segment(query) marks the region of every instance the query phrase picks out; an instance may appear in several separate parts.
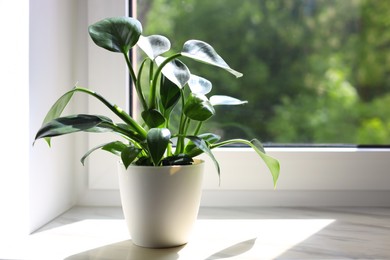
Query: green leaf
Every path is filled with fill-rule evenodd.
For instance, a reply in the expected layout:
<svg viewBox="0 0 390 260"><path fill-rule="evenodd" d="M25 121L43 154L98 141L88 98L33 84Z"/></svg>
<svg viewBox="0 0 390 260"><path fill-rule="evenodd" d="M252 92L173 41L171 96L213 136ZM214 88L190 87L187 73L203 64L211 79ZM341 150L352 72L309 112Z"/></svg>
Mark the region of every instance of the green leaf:
<svg viewBox="0 0 390 260"><path fill-rule="evenodd" d="M35 140L46 137L51 137L63 135L77 132L82 131L86 131L101 132L112 131L112 129L103 126L102 123L107 123L112 124L112 122L109 118L102 116L89 115L81 114L62 117L60 117L53 120L42 126L38 131L36 135Z"/></svg>
<svg viewBox="0 0 390 260"><path fill-rule="evenodd" d="M115 142L111 142L99 145L91 149L86 153L85 153L81 159L81 162L84 166L85 159L93 152L100 149L110 152L116 155L120 155L120 154L125 147L126 149L126 145L119 141L113 141Z"/></svg>
<svg viewBox="0 0 390 260"><path fill-rule="evenodd" d="M43 121L42 126L54 119L59 117L62 113L72 97L75 91L74 89L72 90L67 92L58 99L49 110L45 117ZM51 138L47 137L45 139L49 146L52 144L50 142Z"/></svg>
<svg viewBox="0 0 390 260"><path fill-rule="evenodd" d="M188 40L184 45L181 54L187 57L201 62L219 67L229 72L237 77L241 77L243 74L231 68L214 49L212 46L205 42L197 40Z"/></svg>
<svg viewBox="0 0 390 260"><path fill-rule="evenodd" d="M161 78L160 91L161 103L165 110L167 110L173 107L180 99L181 95L180 88L177 86L163 75Z"/></svg>
<svg viewBox="0 0 390 260"><path fill-rule="evenodd" d="M231 96L219 95L215 95L210 97L210 102L213 106L220 105L239 105L244 104L249 102L246 101L242 101L236 98L230 97Z"/></svg>
<svg viewBox="0 0 390 260"><path fill-rule="evenodd" d="M147 143L150 155L155 166L159 165L160 162L165 152L170 140L171 136L169 129L163 128L151 128L147 134Z"/></svg>
<svg viewBox="0 0 390 260"><path fill-rule="evenodd" d="M133 145L129 145L131 146L127 146L122 150L121 157L122 161L126 169L127 169L130 164L134 161L142 150L143 149L137 148Z"/></svg>
<svg viewBox="0 0 390 260"><path fill-rule="evenodd" d="M170 49L171 45L169 39L164 36L158 35L143 36L141 35L137 44L145 53L151 60L153 60L158 56L166 52Z"/></svg>
<svg viewBox="0 0 390 260"><path fill-rule="evenodd" d="M59 117L60 116L72 97L75 91L74 89L72 90L67 92L63 95L55 102L46 115L43 121L42 125L43 125L54 119Z"/></svg>
<svg viewBox="0 0 390 260"><path fill-rule="evenodd" d="M183 113L189 118L198 121L204 121L208 119L215 114L215 109L207 98L206 96L199 94L191 93L188 97L188 98L184 106Z"/></svg>
<svg viewBox="0 0 390 260"><path fill-rule="evenodd" d="M176 165L190 165L193 163L193 159L186 154L177 154L179 155L175 155L168 157L164 158L161 162L163 166Z"/></svg>
<svg viewBox="0 0 390 260"><path fill-rule="evenodd" d="M113 52L120 52L126 54L137 42L142 32L142 27L141 23L137 20L131 17L113 17L111 18L107 18L90 25L88 29L90 36L96 45Z"/></svg>
<svg viewBox="0 0 390 260"><path fill-rule="evenodd" d="M190 78L191 75L189 70L187 66L179 60L178 59L174 59L166 64L162 69L162 74L172 82L180 88L183 88L187 83ZM155 60L158 66L161 66L166 59L166 58L160 56L155 59Z"/></svg>
<svg viewBox="0 0 390 260"><path fill-rule="evenodd" d="M165 121L165 118L158 110L154 109L150 109L142 112L141 115L146 124L150 127L148 128L155 128L164 125Z"/></svg>
<svg viewBox="0 0 390 260"><path fill-rule="evenodd" d="M212 159L217 170L219 181L220 183L220 169L218 161L217 161L207 143L201 138L197 136L186 136L187 140L188 139L198 148L206 154Z"/></svg>
<svg viewBox="0 0 390 260"><path fill-rule="evenodd" d="M250 141L250 145L257 153L263 160L269 169L273 178L274 187L276 187L276 186L280 171L280 165L279 161L265 153L264 148L260 141L256 140L258 139L254 139Z"/></svg>
<svg viewBox="0 0 390 260"><path fill-rule="evenodd" d="M211 133L206 133L196 136L204 140L207 144L211 144L215 143L219 141L221 137L218 135ZM188 142L185 148L185 153L187 154L191 154L192 157L197 156L195 155L201 154L195 150L200 150L195 148L197 148L197 146L191 141L189 142Z"/></svg>
<svg viewBox="0 0 390 260"><path fill-rule="evenodd" d="M202 77L195 75L191 74L190 81L189 79L188 84L190 88L192 93L200 94L205 95L209 93L212 89L212 83L208 80Z"/></svg>

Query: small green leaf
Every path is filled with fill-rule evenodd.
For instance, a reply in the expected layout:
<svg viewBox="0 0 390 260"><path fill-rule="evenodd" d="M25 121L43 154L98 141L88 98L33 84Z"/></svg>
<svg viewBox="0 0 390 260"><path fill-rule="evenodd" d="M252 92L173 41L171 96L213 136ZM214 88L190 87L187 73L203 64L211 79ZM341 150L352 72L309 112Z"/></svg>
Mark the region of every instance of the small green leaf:
<svg viewBox="0 0 390 260"><path fill-rule="evenodd" d="M158 56L166 52L170 49L171 45L169 39L163 36L159 35L154 35L146 36L146 37L141 35L137 44L145 53L151 60L153 60Z"/></svg>
<svg viewBox="0 0 390 260"><path fill-rule="evenodd" d="M205 95L191 93L188 98L184 106L183 113L189 118L198 121L204 121L208 119L215 114L215 109Z"/></svg>
<svg viewBox="0 0 390 260"><path fill-rule="evenodd" d="M54 119L60 117L60 116L69 102L75 92L75 89L71 89L73 90L67 92L58 99L52 106L46 115L43 121L42 126ZM50 137L46 137L45 139L49 146L50 146L50 142L51 138Z"/></svg>
<svg viewBox="0 0 390 260"><path fill-rule="evenodd" d="M147 134L147 143L150 155L155 166L159 165L160 162L165 152L170 140L171 136L169 129L163 128L151 128Z"/></svg>
<svg viewBox="0 0 390 260"><path fill-rule="evenodd" d="M113 52L119 52L127 54L130 49L137 43L142 32L142 27L141 23L137 20L131 17L114 17L110 18L107 18L90 25L88 29L90 36L96 45Z"/></svg>
<svg viewBox="0 0 390 260"><path fill-rule="evenodd" d="M212 83L208 80L202 77L191 74L190 81L189 79L188 84L190 88L192 93L200 94L205 95L209 93L212 89Z"/></svg>
<svg viewBox="0 0 390 260"><path fill-rule="evenodd" d="M163 166L176 165L190 165L193 163L193 159L186 154L177 154L179 155L175 155L168 157L164 158L161 162L161 163Z"/></svg>
<svg viewBox="0 0 390 260"><path fill-rule="evenodd" d="M151 128L155 128L164 125L165 121L165 118L158 110L154 109L150 109L142 112L141 115L146 124Z"/></svg>
<svg viewBox="0 0 390 260"><path fill-rule="evenodd" d="M184 45L181 54L187 57L201 62L219 67L231 73L237 77L241 77L243 74L231 68L214 49L212 46L205 42L197 40L188 40Z"/></svg>
<svg viewBox="0 0 390 260"><path fill-rule="evenodd" d="M129 145L131 146L127 146L122 150L121 157L122 161L126 169L127 169L130 164L134 161L142 150L143 149L140 149L133 146L135 145Z"/></svg>
<svg viewBox="0 0 390 260"><path fill-rule="evenodd" d="M198 135L198 137L204 140L207 144L211 144L215 143L219 141L221 137L218 135L211 133L206 133ZM195 156L201 153L198 153L194 150L198 147L191 141L186 145L185 149L185 153L188 154L194 154L194 156Z"/></svg>
<svg viewBox="0 0 390 260"><path fill-rule="evenodd" d="M167 110L173 107L179 100L181 96L180 88L175 84L163 75L162 74L160 88L161 103L165 110Z"/></svg>
<svg viewBox="0 0 390 260"><path fill-rule="evenodd" d="M190 78L190 72L187 66L179 60L178 59L174 59L166 64L162 69L162 74L172 82L180 88L183 88L187 83ZM160 56L155 59L155 60L158 66L162 65L162 63L167 59L165 58Z"/></svg>
<svg viewBox="0 0 390 260"><path fill-rule="evenodd" d="M42 125L43 125L54 119L59 117L60 116L72 97L75 92L75 89L72 90L67 92L63 95L55 102L46 115L43 121Z"/></svg>
<svg viewBox="0 0 390 260"><path fill-rule="evenodd" d="M113 141L115 142L111 142L99 145L91 149L86 153L85 153L81 159L81 163L84 165L85 159L93 152L100 149L110 152L116 155L119 155L126 146L126 145L119 141Z"/></svg>

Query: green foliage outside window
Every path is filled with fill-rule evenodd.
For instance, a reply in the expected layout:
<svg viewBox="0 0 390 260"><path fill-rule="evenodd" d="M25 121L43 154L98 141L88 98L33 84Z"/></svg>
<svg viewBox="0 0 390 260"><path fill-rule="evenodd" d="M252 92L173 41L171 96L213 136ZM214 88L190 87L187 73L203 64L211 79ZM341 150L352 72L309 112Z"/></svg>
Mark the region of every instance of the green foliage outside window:
<svg viewBox="0 0 390 260"><path fill-rule="evenodd" d="M194 36L213 45L223 56L228 58L232 66L243 72L244 76L241 81L232 81L231 77L226 77L205 66L194 67L194 73L208 78L213 84L213 91L239 97L241 92L249 102L238 109L220 108L216 112L225 114L206 127L218 130L225 140L245 135L262 137L263 143L290 143L375 144L390 144L390 1L360 0L206 0L143 0L138 2L138 19L143 20L145 34L153 34L157 32L177 41L171 44L180 47L187 38Z"/></svg>

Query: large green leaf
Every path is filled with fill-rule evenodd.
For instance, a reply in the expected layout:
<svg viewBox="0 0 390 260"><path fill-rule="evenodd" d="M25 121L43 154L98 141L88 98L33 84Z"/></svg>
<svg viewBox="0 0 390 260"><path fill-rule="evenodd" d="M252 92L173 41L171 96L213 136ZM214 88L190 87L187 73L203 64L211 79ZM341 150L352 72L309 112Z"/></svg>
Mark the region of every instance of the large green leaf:
<svg viewBox="0 0 390 260"><path fill-rule="evenodd" d="M277 187L276 186L280 171L280 166L279 161L272 157L266 154L264 148L262 144L259 140L255 139L249 141L245 139L229 139L231 140L226 140L218 143L212 144L210 146L211 150L212 149L219 147L236 143L241 143L249 146L253 148L257 154L261 157L270 171L273 178L274 187Z"/></svg>
<svg viewBox="0 0 390 260"><path fill-rule="evenodd" d="M180 88L175 84L163 75L162 75L161 79L160 90L161 103L165 110L167 110L173 107L180 99L181 95Z"/></svg>
<svg viewBox="0 0 390 260"><path fill-rule="evenodd" d="M141 23L137 20L131 17L113 17L111 18L107 18L97 22L89 26L88 30L91 37L95 44L101 47L110 51L115 52L127 53L137 42L142 32L142 27Z"/></svg>
<svg viewBox="0 0 390 260"><path fill-rule="evenodd" d="M145 53L151 60L153 60L158 56L166 52L170 49L171 45L169 39L164 36L158 35L143 36L141 35L137 44Z"/></svg>
<svg viewBox="0 0 390 260"><path fill-rule="evenodd" d="M263 146L260 141L256 140L258 139L254 139L250 141L250 145L257 153L263 160L269 169L273 178L274 187L276 187L276 186L280 171L280 165L279 161L265 153Z"/></svg>
<svg viewBox="0 0 390 260"><path fill-rule="evenodd" d="M199 94L191 93L188 97L188 98L184 106L183 113L189 118L198 121L204 121L208 119L215 114L215 109L207 98L206 96Z"/></svg>
<svg viewBox="0 0 390 260"><path fill-rule="evenodd" d="M112 129L108 127L104 127L103 123L113 124L109 118L102 116L91 115L81 114L77 114L79 115L74 115L63 117L56 118L42 126L38 131L36 135L35 140L41 138L58 136L77 132L82 131L104 132L108 131L112 131Z"/></svg>
<svg viewBox="0 0 390 260"><path fill-rule="evenodd" d="M169 129L165 128L151 128L147 134L147 143L150 155L155 166L159 165L160 162L163 156L170 141L171 135Z"/></svg>
<svg viewBox="0 0 390 260"><path fill-rule="evenodd" d="M188 40L184 45L181 53L182 55L198 61L219 67L231 73L237 77L241 77L243 74L231 68L214 49L212 46L205 42L197 40Z"/></svg>
<svg viewBox="0 0 390 260"><path fill-rule="evenodd" d="M167 64L163 65L162 72L163 75L180 88L182 88L186 85L189 80L191 75L189 70L187 66L184 63L177 59L168 62ZM155 60L158 66L161 66L166 60L166 58L160 56L155 59Z"/></svg>

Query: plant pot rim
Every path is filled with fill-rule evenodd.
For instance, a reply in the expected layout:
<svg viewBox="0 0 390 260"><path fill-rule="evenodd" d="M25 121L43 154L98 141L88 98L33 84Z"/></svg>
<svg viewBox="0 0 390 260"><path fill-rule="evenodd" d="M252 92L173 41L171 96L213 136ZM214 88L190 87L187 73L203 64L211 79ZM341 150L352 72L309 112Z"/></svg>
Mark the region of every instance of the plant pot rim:
<svg viewBox="0 0 390 260"><path fill-rule="evenodd" d="M188 167L194 167L200 164L203 164L205 161L201 159L199 159L193 158L194 162L192 164L188 165L174 165L156 166L149 166L139 165L131 164L127 167L130 168L130 167L133 168L141 167L146 168L154 168L152 169L163 168L169 167L173 168ZM123 165L123 162L120 160L117 162L122 165Z"/></svg>

